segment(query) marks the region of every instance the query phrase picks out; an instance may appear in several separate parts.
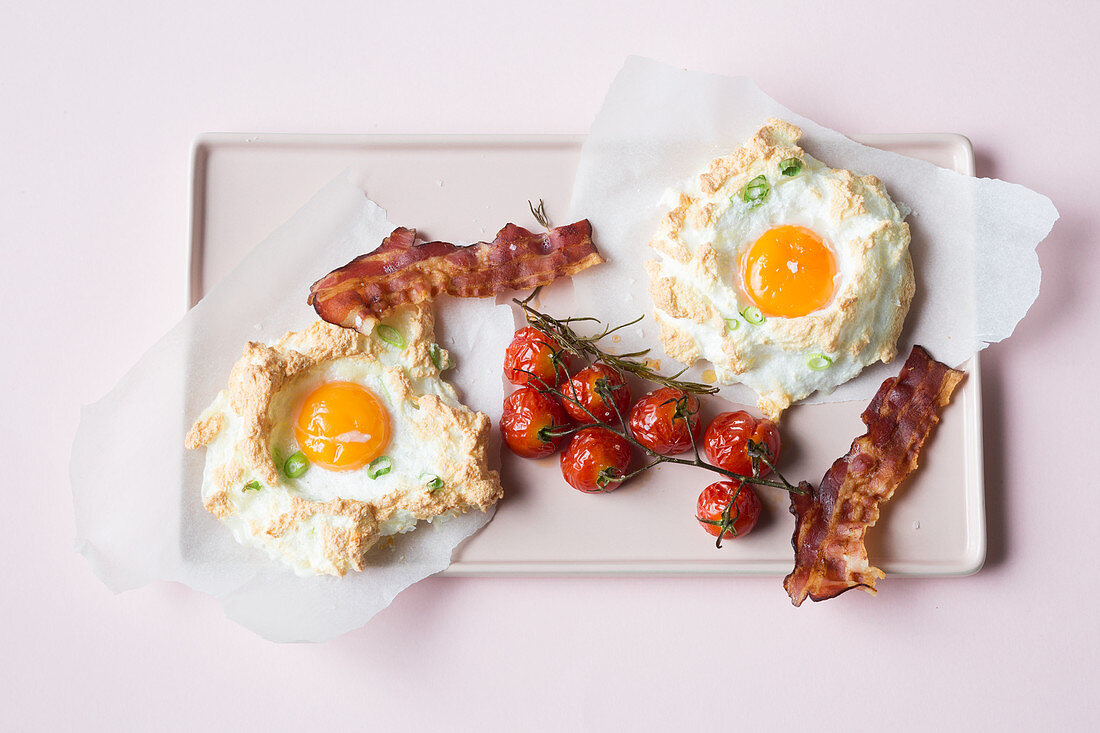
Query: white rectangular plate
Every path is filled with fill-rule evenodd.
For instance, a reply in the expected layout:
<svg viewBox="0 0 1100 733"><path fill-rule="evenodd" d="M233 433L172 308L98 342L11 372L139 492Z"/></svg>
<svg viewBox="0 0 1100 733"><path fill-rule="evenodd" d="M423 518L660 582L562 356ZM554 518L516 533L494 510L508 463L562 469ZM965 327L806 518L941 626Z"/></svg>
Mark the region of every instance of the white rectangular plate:
<svg viewBox="0 0 1100 733"><path fill-rule="evenodd" d="M414 227L429 238L468 242L492 237L507 221L534 227L526 201L543 199L553 221L563 224L583 137L575 136L388 136L211 134L197 139L194 156L191 297L192 305L253 246L296 212L319 188L345 170L400 225ZM539 461L521 461L505 450L501 462L506 494L492 523L458 549L447 575L628 574L786 574L793 563L787 496L778 491L760 490L765 513L754 533L717 549L694 519L695 499L712 476L695 468L663 467L610 495L583 495L561 481L557 456ZM921 576L970 574L980 569L986 553L979 368L977 356L962 366L970 373L921 455L921 466L887 506L866 540L872 562L893 575ZM788 479L816 482L865 427L859 419L863 402L793 407L784 417L781 468ZM858 135L856 140L973 175L973 155L969 140L956 134ZM731 407L712 398L707 411L710 415ZM305 298L305 293L287 293L287 298ZM844 161L825 161L840 168Z"/></svg>

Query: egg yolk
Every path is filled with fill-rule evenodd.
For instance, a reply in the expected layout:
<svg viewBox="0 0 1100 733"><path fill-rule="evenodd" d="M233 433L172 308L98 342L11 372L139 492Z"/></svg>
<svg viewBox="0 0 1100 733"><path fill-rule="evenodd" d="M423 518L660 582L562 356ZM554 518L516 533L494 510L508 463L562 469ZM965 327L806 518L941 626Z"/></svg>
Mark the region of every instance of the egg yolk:
<svg viewBox="0 0 1100 733"><path fill-rule="evenodd" d="M360 468L379 456L388 444L390 437L390 420L386 408L374 393L358 384L350 382L329 382L321 385L308 394L301 404L295 424L295 434L301 450L311 462L331 470L342 471Z"/></svg>
<svg viewBox="0 0 1100 733"><path fill-rule="evenodd" d="M818 235L808 228L790 225L782 225L771 229L759 238L744 254L741 261L741 277L746 294L763 313L768 316L797 317L807 315L828 303L834 292L834 281L837 270L835 259L830 249Z"/></svg>

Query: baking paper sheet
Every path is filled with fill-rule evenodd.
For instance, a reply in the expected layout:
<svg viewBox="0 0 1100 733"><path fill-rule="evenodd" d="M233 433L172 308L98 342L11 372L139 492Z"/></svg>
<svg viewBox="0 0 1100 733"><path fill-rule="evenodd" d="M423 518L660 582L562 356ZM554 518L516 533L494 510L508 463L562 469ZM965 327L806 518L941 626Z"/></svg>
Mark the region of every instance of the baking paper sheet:
<svg viewBox="0 0 1100 733"><path fill-rule="evenodd" d="M492 518L476 510L438 525L421 523L417 531L399 536L392 549L376 550L368 556L368 569L342 577L300 577L262 551L237 545L229 531L202 507L200 496L205 450L186 451L182 444L192 422L226 384L232 367L247 341L271 341L290 330L305 328L317 318L305 301L310 285L323 274L376 247L393 229L382 209L342 175L324 188L289 221L258 246L137 363L109 395L83 410L73 450L71 472L77 527L77 550L86 556L101 579L116 593L158 580L177 581L219 597L229 617L272 641L320 641L361 626L409 585L449 566L453 549ZM452 352L456 367L444 374L466 404L488 413L496 425L503 398L501 379L485 379L486 374L499 375L501 357L513 330L512 310L488 300L443 299L435 304L437 339Z"/></svg>
<svg viewBox="0 0 1100 733"><path fill-rule="evenodd" d="M897 350L903 357L914 343L924 345L936 359L956 367L987 345L1007 338L1039 294L1040 270L1035 249L1059 216L1049 199L1024 187L998 180L972 178L909 157L864 146L789 110L762 92L750 79L684 71L647 59L630 57L612 84L583 148L573 192L570 219L587 218L593 223L598 248L609 262L575 277L577 315L593 315L616 325L646 314L640 325L622 332L622 351L652 348L654 357L662 357L643 262L654 257L647 245L663 212L657 204L664 192L701 173L713 158L730 153L748 139L769 117L779 117L803 128L802 148L829 165L879 177L894 200L910 206L911 248L917 290ZM813 395L804 402L867 400L886 377L896 374L897 365L876 364L829 395ZM723 388L722 395L735 403L756 404L755 392L737 384ZM675 360L661 358L665 373L679 368ZM699 380L704 361L688 374Z"/></svg>

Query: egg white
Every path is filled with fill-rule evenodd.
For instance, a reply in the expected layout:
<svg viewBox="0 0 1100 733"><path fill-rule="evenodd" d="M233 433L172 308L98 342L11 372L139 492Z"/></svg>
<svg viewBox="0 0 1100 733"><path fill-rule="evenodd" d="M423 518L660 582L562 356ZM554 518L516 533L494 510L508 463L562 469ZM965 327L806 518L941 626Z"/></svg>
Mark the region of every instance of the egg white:
<svg viewBox="0 0 1100 733"><path fill-rule="evenodd" d="M453 388L444 381L429 355L431 318L421 313L393 320L409 342L399 349L372 336L347 336L343 329L323 324L287 336L271 346L251 345L235 368L229 389L221 392L196 426L217 424L217 431L208 442L202 494L204 503L230 530L239 543L260 548L301 574L341 574L362 567L362 555L381 538L415 529L420 520L443 520L474 506L484 509L499 496L499 478L484 465L488 418L461 405ZM384 406L390 422L390 440L381 453L391 459L391 471L371 479L367 467L339 471L312 464L298 479L285 475L285 460L299 450L293 426L302 400L321 384L336 381L358 383L375 394ZM279 384L261 407L253 403L260 391L250 386L269 378ZM439 476L445 484L440 490L428 486L425 476ZM343 339L344 346L334 352L330 336ZM285 372L293 373L281 383L278 377ZM260 488L248 488L254 480Z"/></svg>
<svg viewBox="0 0 1100 733"><path fill-rule="evenodd" d="M802 131L781 121L769 121L747 145L732 155L717 160L682 191L669 191L661 204L669 210L651 244L659 256L648 265L655 311L666 353L688 364L702 357L713 363L717 380L723 384L744 383L759 393L761 410L775 419L788 405L816 391L827 392L856 376L868 364L893 358L900 329L913 294L912 266L908 250L909 233L901 212L877 180L834 169L808 155L795 144ZM755 326L743 314L754 302L742 291L740 258L765 232L782 225L804 226L817 234L831 250L838 268L831 302L810 314L794 318L770 316ZM744 185L763 174L771 187L766 199L755 205L742 200ZM801 170L793 177L781 174L779 163L790 158L801 160ZM820 353L832 361L823 371L809 368L810 359Z"/></svg>

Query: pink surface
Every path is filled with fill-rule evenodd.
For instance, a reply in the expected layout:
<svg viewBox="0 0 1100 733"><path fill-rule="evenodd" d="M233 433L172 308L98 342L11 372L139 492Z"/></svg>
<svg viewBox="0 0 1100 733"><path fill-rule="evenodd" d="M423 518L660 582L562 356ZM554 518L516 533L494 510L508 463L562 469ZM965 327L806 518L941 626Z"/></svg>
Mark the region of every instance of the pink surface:
<svg viewBox="0 0 1100 733"><path fill-rule="evenodd" d="M1100 113L1097 6L925 3L887 12L879 4L721 3L671 5L638 1L596 13L581 3L478 6L336 3L319 10L274 11L269 3L233 4L8 6L1 24L0 219L3 223L6 411L6 519L0 547L6 558L0 728L16 730L249 729L295 725L480 729L662 729L685 720L696 726L818 726L822 718L855 729L1087 727L1096 708L1085 685L1098 672L1097 595L1091 561L1095 389L1083 381L1100 354L1092 335L1100 308L1096 197L1090 174L1100 163L1089 136ZM216 601L179 586L156 585L113 597L72 550L73 522L66 463L81 404L98 399L182 312L186 299L189 144L197 133L215 129L299 132L584 132L627 53L645 54L695 69L751 75L773 97L824 124L846 132L952 131L973 139L980 174L1020 182L1050 196L1063 216L1040 251L1044 291L1012 339L983 355L990 549L986 569L972 578L882 581L879 598L852 593L829 603L792 609L774 579L433 579L414 586L365 628L318 646L274 646L225 620Z"/></svg>

